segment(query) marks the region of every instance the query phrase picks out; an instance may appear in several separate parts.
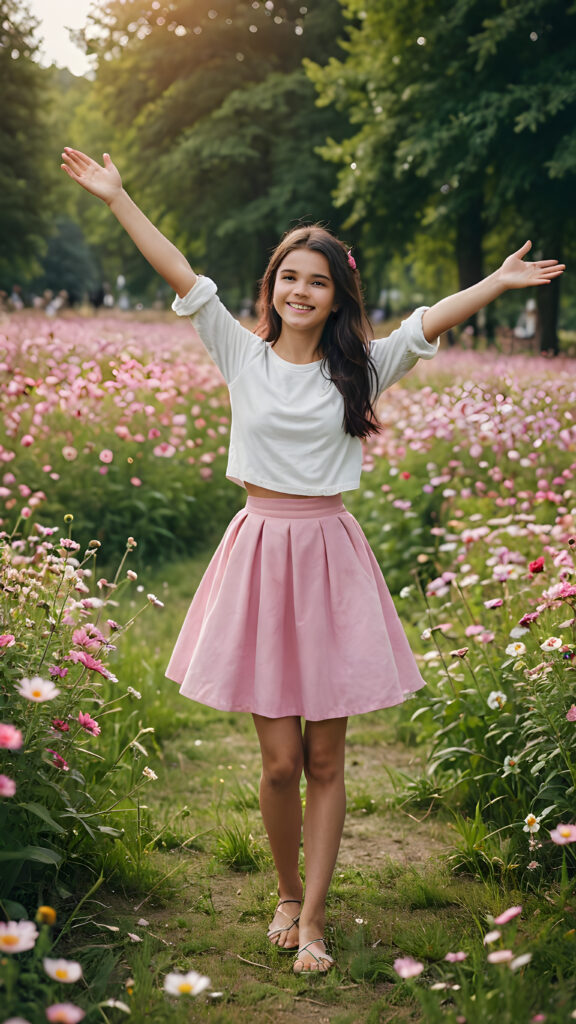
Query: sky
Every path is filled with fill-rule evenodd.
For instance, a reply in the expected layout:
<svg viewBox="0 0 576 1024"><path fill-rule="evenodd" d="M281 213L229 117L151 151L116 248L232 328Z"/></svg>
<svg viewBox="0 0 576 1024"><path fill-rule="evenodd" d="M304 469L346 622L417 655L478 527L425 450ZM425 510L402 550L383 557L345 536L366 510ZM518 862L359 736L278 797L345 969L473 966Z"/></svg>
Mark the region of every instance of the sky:
<svg viewBox="0 0 576 1024"><path fill-rule="evenodd" d="M90 63L81 50L71 42L66 28L78 29L85 26L92 0L27 0L27 4L40 23L38 35L42 40L40 56L41 63L47 65L53 63L68 68L76 75L85 74L90 68Z"/></svg>

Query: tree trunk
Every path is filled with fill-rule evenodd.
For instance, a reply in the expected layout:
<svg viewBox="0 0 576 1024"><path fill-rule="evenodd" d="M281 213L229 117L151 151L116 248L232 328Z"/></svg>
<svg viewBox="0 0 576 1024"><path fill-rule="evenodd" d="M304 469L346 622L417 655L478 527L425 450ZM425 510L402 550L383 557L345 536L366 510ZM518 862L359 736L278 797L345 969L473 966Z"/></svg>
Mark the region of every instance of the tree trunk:
<svg viewBox="0 0 576 1024"><path fill-rule="evenodd" d="M465 289L483 279L483 262L482 243L483 239L482 198L480 192L476 197L471 198L465 210L461 212L457 219L456 246L460 290ZM462 326L471 326L475 337L477 333L477 315L475 314Z"/></svg>
<svg viewBox="0 0 576 1024"><path fill-rule="evenodd" d="M556 278L551 284L538 287L537 292L538 321L537 332L537 338L539 349L541 353L555 356L559 354L559 342L557 330L560 290L560 278ZM562 262L562 247L560 237L551 238L545 237L545 243L543 251L544 258L555 258Z"/></svg>

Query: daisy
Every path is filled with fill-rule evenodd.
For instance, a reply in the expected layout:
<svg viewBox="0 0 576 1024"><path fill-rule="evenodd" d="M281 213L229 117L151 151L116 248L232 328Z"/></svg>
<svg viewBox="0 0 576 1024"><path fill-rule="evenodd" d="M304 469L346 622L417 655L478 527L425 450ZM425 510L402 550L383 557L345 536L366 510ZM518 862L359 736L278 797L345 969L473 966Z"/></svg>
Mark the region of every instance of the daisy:
<svg viewBox="0 0 576 1024"><path fill-rule="evenodd" d="M46 972L52 979L67 983L72 983L78 981L82 976L82 968L79 962L62 959L57 959L43 958L43 965Z"/></svg>
<svg viewBox="0 0 576 1024"><path fill-rule="evenodd" d="M60 692L51 680L45 680L38 676L34 676L30 678L23 678L20 682L17 688L18 693L28 699L38 703L54 699Z"/></svg>
<svg viewBox="0 0 576 1024"><path fill-rule="evenodd" d="M28 950L33 948L38 937L38 932L34 923L29 921L24 921L16 922L11 921L7 922L0 922L0 951L12 954Z"/></svg>
<svg viewBox="0 0 576 1024"><path fill-rule="evenodd" d="M168 974L164 980L164 989L168 994L178 996L184 994L197 995L211 987L211 983L209 978L194 971L191 971L185 974L174 972Z"/></svg>

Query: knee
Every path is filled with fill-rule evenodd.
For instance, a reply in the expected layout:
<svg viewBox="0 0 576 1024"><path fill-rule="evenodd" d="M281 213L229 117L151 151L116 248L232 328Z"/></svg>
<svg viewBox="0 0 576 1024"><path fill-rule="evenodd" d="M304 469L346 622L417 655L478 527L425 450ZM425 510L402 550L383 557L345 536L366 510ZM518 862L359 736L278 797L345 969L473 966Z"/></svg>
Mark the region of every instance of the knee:
<svg viewBox="0 0 576 1024"><path fill-rule="evenodd" d="M332 784L344 778L344 766L340 757L337 757L331 752L324 754L318 752L314 753L310 753L306 756L304 764L304 769L307 781L325 785Z"/></svg>
<svg viewBox="0 0 576 1024"><path fill-rule="evenodd" d="M274 788L285 788L299 783L302 772L302 758L297 756L289 757L284 756L263 763L262 779L268 785Z"/></svg>

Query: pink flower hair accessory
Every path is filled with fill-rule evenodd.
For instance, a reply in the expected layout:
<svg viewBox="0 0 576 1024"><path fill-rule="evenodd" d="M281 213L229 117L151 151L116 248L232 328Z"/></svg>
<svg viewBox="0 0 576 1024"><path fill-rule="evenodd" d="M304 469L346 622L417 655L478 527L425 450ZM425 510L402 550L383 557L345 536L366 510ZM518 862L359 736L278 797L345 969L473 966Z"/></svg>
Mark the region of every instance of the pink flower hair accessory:
<svg viewBox="0 0 576 1024"><path fill-rule="evenodd" d="M350 248L347 253L347 259L349 266L353 269L351 270L356 270L357 268L356 262L353 256L352 257L352 252Z"/></svg>

